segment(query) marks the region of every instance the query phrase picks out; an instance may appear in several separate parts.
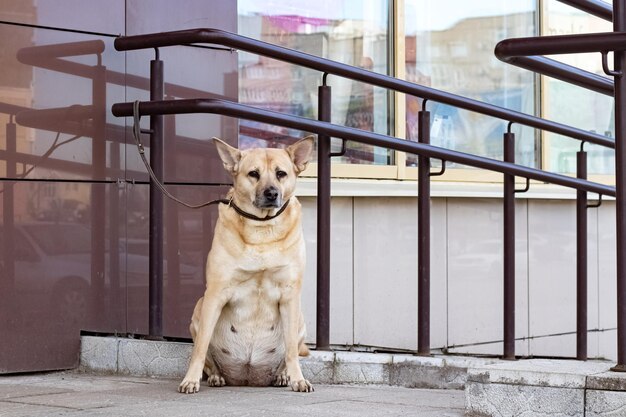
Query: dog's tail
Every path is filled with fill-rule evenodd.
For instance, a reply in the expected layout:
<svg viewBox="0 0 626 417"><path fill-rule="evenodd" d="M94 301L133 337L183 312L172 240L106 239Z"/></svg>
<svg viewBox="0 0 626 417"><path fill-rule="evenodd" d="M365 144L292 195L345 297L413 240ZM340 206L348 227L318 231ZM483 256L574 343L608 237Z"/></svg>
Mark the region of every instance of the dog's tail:
<svg viewBox="0 0 626 417"><path fill-rule="evenodd" d="M301 341L299 345L299 356L306 357L307 355L308 357L310 352L309 349L304 342L305 341Z"/></svg>

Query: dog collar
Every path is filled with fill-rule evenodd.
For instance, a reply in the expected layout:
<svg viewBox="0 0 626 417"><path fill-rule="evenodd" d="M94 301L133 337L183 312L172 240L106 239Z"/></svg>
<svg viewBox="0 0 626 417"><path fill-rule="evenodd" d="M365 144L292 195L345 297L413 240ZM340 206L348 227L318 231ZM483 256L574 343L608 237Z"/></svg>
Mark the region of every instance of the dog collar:
<svg viewBox="0 0 626 417"><path fill-rule="evenodd" d="M239 207L233 202L231 197L231 199L225 199L215 200L216 203L221 203L226 204L234 209L237 213L243 217L251 220L260 221L266 221L271 220L277 217L284 212L287 207L289 203L288 199L284 204L274 215L268 216L262 218L249 213L245 211Z"/></svg>

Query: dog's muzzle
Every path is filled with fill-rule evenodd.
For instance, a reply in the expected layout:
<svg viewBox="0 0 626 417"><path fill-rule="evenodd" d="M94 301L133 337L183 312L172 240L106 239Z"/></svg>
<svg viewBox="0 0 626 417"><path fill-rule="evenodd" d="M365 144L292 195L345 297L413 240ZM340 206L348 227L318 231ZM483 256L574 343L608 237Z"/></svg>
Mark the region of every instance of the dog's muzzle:
<svg viewBox="0 0 626 417"><path fill-rule="evenodd" d="M276 208L282 206L282 197L280 191L275 186L270 186L265 188L261 194L257 196L256 200L255 205L260 208Z"/></svg>

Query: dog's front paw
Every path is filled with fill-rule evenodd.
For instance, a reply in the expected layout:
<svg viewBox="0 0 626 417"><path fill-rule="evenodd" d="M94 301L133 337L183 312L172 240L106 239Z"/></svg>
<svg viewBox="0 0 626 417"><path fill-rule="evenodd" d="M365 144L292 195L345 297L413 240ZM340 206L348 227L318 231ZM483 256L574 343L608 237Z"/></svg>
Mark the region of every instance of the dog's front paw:
<svg viewBox="0 0 626 417"><path fill-rule="evenodd" d="M208 376L207 381L207 385L210 387L222 387L226 385L226 383L224 379L221 375L217 374L213 374Z"/></svg>
<svg viewBox="0 0 626 417"><path fill-rule="evenodd" d="M196 379L191 379L185 378L181 383L178 388L178 391L181 393L191 394L199 392L200 384L200 379L194 380Z"/></svg>
<svg viewBox="0 0 626 417"><path fill-rule="evenodd" d="M291 387L293 391L298 392L313 392L314 390L313 386L311 384L308 380L304 379L300 380L291 382Z"/></svg>

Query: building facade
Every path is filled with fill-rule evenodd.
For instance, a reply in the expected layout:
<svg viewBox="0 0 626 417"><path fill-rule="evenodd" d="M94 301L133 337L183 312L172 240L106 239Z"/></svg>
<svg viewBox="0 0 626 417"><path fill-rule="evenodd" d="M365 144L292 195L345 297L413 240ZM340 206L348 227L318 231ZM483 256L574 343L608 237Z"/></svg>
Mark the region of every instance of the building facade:
<svg viewBox="0 0 626 417"><path fill-rule="evenodd" d="M0 74L0 117L7 129L0 129L1 217L0 320L0 346L0 373L75 367L81 332L139 337L148 334L148 178L130 134L131 121L112 116L111 104L148 98L149 51L117 52L112 45L116 36L208 27L222 29L523 112L613 136L612 99L501 63L492 55L496 42L509 37L610 31L610 24L555 2L482 0L476 4L458 0L322 0L312 4L293 0L172 1L136 0L90 1L0 0L0 56L5 67ZM345 155L333 159L331 275L331 344L338 349L415 351L417 347L417 157L349 141ZM446 174L433 181L431 240L431 348L449 353L500 354L502 350L502 175L448 164ZM576 300L575 192L533 181L528 192L517 196L516 243L516 351L519 356L575 356ZM166 98L223 98L273 110L317 119L317 89L323 74L252 54L215 47L162 47ZM327 77L333 92L332 122L416 141L416 114L424 105L431 113L432 144L501 160L506 122L334 76ZM165 180L170 191L193 204L223 196L229 182L209 138L216 135L239 147L284 147L308 133L291 129L211 115L166 116ZM164 336L187 339L191 310L204 289L204 266L216 217L216 208L193 210L165 201ZM608 201L589 211L589 357L614 358L616 342L615 257L615 205ZM517 162L564 174L573 174L578 141L514 125ZM308 262L302 301L311 344L315 341L316 163L302 176L297 193L303 203ZM587 144L591 179L614 184L613 151ZM558 59L602 75L600 56L575 55Z"/></svg>

